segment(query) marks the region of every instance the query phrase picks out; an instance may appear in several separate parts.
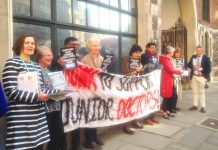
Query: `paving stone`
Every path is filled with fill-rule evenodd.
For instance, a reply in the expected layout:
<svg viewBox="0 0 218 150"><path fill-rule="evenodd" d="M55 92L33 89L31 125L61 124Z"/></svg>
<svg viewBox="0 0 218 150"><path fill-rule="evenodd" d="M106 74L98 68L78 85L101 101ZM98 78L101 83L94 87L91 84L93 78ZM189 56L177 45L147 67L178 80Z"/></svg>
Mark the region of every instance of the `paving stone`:
<svg viewBox="0 0 218 150"><path fill-rule="evenodd" d="M149 125L143 127L145 128L141 129L141 131L145 131L147 132L156 134L168 137L171 137L172 136L182 129L181 127L171 125L162 123L154 125L153 126Z"/></svg>
<svg viewBox="0 0 218 150"><path fill-rule="evenodd" d="M123 139L122 141L143 147L157 150L161 150L165 148L166 146L172 142L172 140L168 138L161 136L148 133L140 131L136 132L133 136L128 136L128 137Z"/></svg>
<svg viewBox="0 0 218 150"><path fill-rule="evenodd" d="M185 136L181 138L178 142L180 144L186 147L195 149L199 147L199 146L205 141L201 139L201 140L191 137Z"/></svg>
<svg viewBox="0 0 218 150"><path fill-rule="evenodd" d="M191 130L189 129L184 128L181 130L173 136L171 138L175 140L173 141L178 141Z"/></svg>
<svg viewBox="0 0 218 150"><path fill-rule="evenodd" d="M135 145L129 144L127 144L118 149L119 150L152 150L144 147L140 147ZM111 148L111 150L112 150L112 149Z"/></svg>
<svg viewBox="0 0 218 150"><path fill-rule="evenodd" d="M184 128L189 128L193 126L193 124L189 123L184 123L184 122L173 119L172 121L172 119L168 120L164 119L160 119L162 120L159 122L167 124L172 125L178 126Z"/></svg>
<svg viewBox="0 0 218 150"><path fill-rule="evenodd" d="M210 117L218 119L218 111L215 112L211 114L209 114L209 118Z"/></svg>
<svg viewBox="0 0 218 150"><path fill-rule="evenodd" d="M199 111L201 110L197 110L195 111L187 111L181 112L177 115L176 116L174 120L185 123L191 124L195 124L197 122L201 121L202 119L203 118L207 116L207 115L205 112L204 114Z"/></svg>
<svg viewBox="0 0 218 150"><path fill-rule="evenodd" d="M204 143L197 149L200 150L218 150L218 146L212 145L213 144Z"/></svg>
<svg viewBox="0 0 218 150"><path fill-rule="evenodd" d="M123 132L121 127L116 127L118 128L109 129L110 131L106 134L102 136L102 137L105 142L105 146L104 144L103 150L116 150L123 146L124 145L126 145L126 143L120 140L122 140L122 139L127 137L131 135L126 134ZM111 134L112 133L114 134Z"/></svg>
<svg viewBox="0 0 218 150"><path fill-rule="evenodd" d="M196 149L197 148L210 136L213 131L211 130L210 130L196 126L193 126L188 133L184 135L181 139L178 140L178 144L179 143L185 146Z"/></svg>
<svg viewBox="0 0 218 150"><path fill-rule="evenodd" d="M214 130L211 130L204 128L196 126L192 126L194 127L190 128L190 132L185 135L185 137L191 137L198 140L206 140L206 138L208 138L211 134L213 131Z"/></svg>
<svg viewBox="0 0 218 150"><path fill-rule="evenodd" d="M177 144L173 144L164 149L165 150L195 150L191 148L190 148Z"/></svg>
<svg viewBox="0 0 218 150"><path fill-rule="evenodd" d="M210 144L217 145L218 147L218 132L213 132L215 133L212 133L210 137L205 141Z"/></svg>
<svg viewBox="0 0 218 150"><path fill-rule="evenodd" d="M108 139L102 149L103 150L117 150L121 147L125 145L126 145L126 143L121 141L111 140L108 141Z"/></svg>

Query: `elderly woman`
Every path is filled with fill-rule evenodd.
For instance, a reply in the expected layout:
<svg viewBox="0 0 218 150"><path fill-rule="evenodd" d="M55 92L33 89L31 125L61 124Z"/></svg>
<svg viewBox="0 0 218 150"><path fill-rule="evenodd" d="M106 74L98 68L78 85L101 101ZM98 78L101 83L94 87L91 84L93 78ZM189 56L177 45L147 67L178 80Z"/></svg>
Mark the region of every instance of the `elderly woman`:
<svg viewBox="0 0 218 150"><path fill-rule="evenodd" d="M37 49L36 39L30 35L24 34L17 38L12 48L14 52L18 57L12 58L7 61L4 68L3 73L3 83L4 91L8 100L7 121L7 126L6 149L9 150L16 150L20 149L25 150L41 150L43 143L49 142L49 134L47 122L45 112L46 114L44 102L48 101L48 93L56 92L57 91L43 87L42 75L41 68L35 63L31 61L30 57L33 56ZM39 78L40 88L37 92L37 85L35 90L30 90L27 84L18 85L23 79L17 77L21 75L24 76L24 75L28 76L28 80L32 79L33 74ZM33 83L27 83L29 84L33 87Z"/></svg>
<svg viewBox="0 0 218 150"><path fill-rule="evenodd" d="M59 150L64 148L64 132L61 114L61 106L59 101L48 100L46 103L46 108L47 112L46 114L50 136L50 141L48 144L48 150ZM46 87L53 88L52 84L49 79L48 73L50 72L48 68L51 64L53 57L53 56L52 52L50 48L45 46L40 46L42 47L39 47L35 57L36 61L40 66L42 71L43 79L44 84Z"/></svg>
<svg viewBox="0 0 218 150"><path fill-rule="evenodd" d="M166 49L166 54L161 55L159 59L160 60L160 64L162 64L163 68L161 74L161 95L163 98L162 106L163 108L163 118L168 119L170 118L168 117L174 117L176 116L172 115L171 114L173 107L173 103L176 96L176 90L173 81L173 75L176 74L182 74L183 72L183 71L175 69L174 70L173 63L173 57L172 59L174 52L174 48L170 46L167 46Z"/></svg>
<svg viewBox="0 0 218 150"><path fill-rule="evenodd" d="M96 69L100 69L101 66L103 61L103 57L100 54L100 43L99 39L95 38L91 38L87 41L87 45L86 46L89 52L89 54L88 54L82 58L81 62L91 67ZM102 148L100 147L105 144L103 142L97 135L97 129L95 128L86 128L84 129L85 135L85 148L97 149Z"/></svg>

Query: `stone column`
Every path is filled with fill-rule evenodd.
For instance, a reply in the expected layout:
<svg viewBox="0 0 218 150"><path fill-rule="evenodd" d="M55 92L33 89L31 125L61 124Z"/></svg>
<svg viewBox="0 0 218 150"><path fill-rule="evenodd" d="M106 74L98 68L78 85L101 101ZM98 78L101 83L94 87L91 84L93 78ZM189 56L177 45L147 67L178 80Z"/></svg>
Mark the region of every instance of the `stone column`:
<svg viewBox="0 0 218 150"><path fill-rule="evenodd" d="M137 1L138 13L138 44L143 48L141 49L145 49L145 44L148 40L148 28L149 30L148 23L148 14L150 7L150 1L146 0L139 0Z"/></svg>
<svg viewBox="0 0 218 150"><path fill-rule="evenodd" d="M0 48L1 52L0 61L0 67L1 73L4 66L5 62L8 58L12 56L11 46L12 42L13 31L12 30L13 23L12 18L12 0L0 0L0 27L1 25L0 32L1 33L0 40ZM0 78L1 80L1 76Z"/></svg>
<svg viewBox="0 0 218 150"><path fill-rule="evenodd" d="M5 62L8 58L12 56L11 49L12 38L13 34L12 27L13 22L12 19L12 1L10 0L0 0L0 34L1 32L0 41L0 49L1 53L0 58L0 69L1 75L2 75L2 70L4 66ZM5 133L6 129L5 122L5 117L1 117L0 120L0 149L3 150L4 150L5 143ZM0 81L2 78L2 76L1 76L0 75Z"/></svg>

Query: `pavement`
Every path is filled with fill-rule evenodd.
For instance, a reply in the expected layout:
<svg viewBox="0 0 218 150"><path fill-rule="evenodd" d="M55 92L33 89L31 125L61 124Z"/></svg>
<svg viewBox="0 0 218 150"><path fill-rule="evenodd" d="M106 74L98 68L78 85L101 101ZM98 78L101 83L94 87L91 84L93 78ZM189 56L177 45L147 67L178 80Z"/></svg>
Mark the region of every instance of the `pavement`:
<svg viewBox="0 0 218 150"><path fill-rule="evenodd" d="M103 146L102 150L218 150L218 130L213 129L204 127L199 123L207 118L218 119L218 83L210 83L210 87L206 91L206 113L201 113L200 108L195 111L187 111L192 105L192 90L183 90L183 100L178 101L178 105L182 110L176 113L176 117L170 118L170 120L167 120L161 117L160 113L156 114L160 120L160 124L154 125L155 126L144 125L144 128L140 130L136 130L135 134L131 135L125 134L122 130L122 126L115 126L102 133L102 136L105 142L105 146ZM0 131L0 150L4 150L3 147L4 143L2 134ZM218 121L209 122L210 126L214 127L218 127Z"/></svg>
<svg viewBox="0 0 218 150"><path fill-rule="evenodd" d="M105 142L105 147L104 145L103 150L218 150L218 88L218 83L210 83L210 87L206 91L206 113L201 113L200 108L195 111L191 111L187 110L192 106L192 90L183 90L183 100L178 101L178 105L181 109L181 111L177 112L175 117L168 120L162 118L160 113L157 115L160 120L160 124L154 125L153 126L145 125L142 130L136 130L135 134L131 135L125 134L122 130L121 126L109 129L107 132L102 135ZM202 126L201 122L208 118L208 117L216 120L209 122L210 128ZM213 129L217 126L217 130Z"/></svg>

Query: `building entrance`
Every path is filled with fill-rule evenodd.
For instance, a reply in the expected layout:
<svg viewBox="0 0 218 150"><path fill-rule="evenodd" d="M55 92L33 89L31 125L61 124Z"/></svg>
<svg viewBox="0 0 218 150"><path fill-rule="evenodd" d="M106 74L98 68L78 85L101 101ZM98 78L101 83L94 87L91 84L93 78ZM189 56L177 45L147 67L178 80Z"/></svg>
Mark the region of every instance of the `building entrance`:
<svg viewBox="0 0 218 150"><path fill-rule="evenodd" d="M170 46L181 48L183 52L183 56L185 61L185 64L187 64L187 30L185 24L182 20L182 18L178 18L178 19L175 24L175 26L172 26L170 29L166 30L162 30L161 37L161 52L164 53L164 50L167 45L172 45Z"/></svg>

